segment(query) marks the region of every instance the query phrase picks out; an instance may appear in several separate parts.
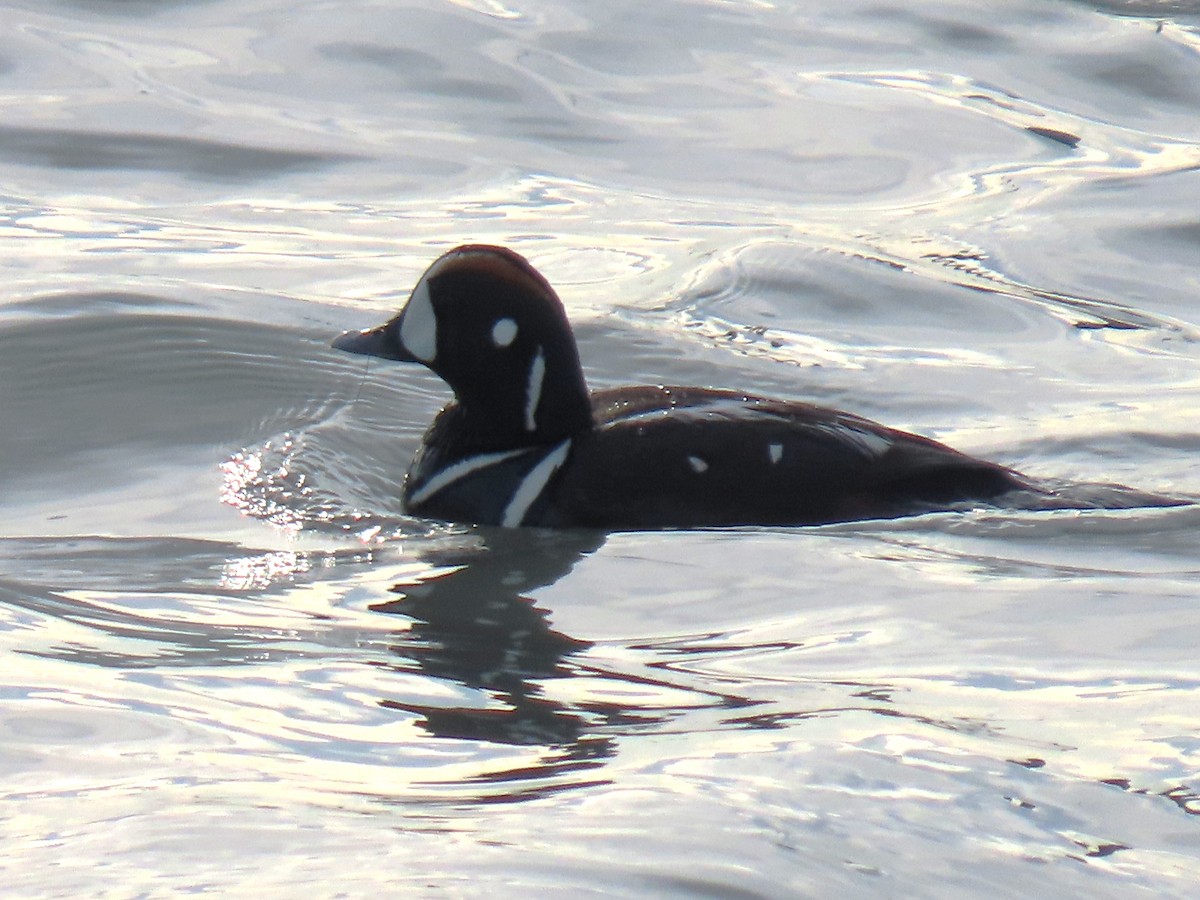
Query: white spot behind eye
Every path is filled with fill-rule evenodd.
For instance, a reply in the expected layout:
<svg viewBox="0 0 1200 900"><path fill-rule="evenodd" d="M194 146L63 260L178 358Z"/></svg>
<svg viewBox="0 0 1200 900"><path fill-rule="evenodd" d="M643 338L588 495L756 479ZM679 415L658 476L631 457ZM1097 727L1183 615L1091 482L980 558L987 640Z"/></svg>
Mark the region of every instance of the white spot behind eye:
<svg viewBox="0 0 1200 900"><path fill-rule="evenodd" d="M404 311L400 326L400 339L402 344L413 356L426 363L432 363L436 356L437 344L437 323L429 292L426 278L422 278L414 290Z"/></svg>
<svg viewBox="0 0 1200 900"><path fill-rule="evenodd" d="M783 455L783 445L778 443L773 443L769 445L768 451L771 463L775 464L779 463Z"/></svg>
<svg viewBox="0 0 1200 900"><path fill-rule="evenodd" d="M545 359L543 350L539 347L538 351L531 365L527 387L525 414L525 428L531 432L536 431L537 427L535 415L541 396L545 371Z"/></svg>
<svg viewBox="0 0 1200 900"><path fill-rule="evenodd" d="M502 348L510 346L517 336L518 330L518 326L514 320L506 317L498 320L494 325L492 331L492 340L495 345Z"/></svg>
<svg viewBox="0 0 1200 900"><path fill-rule="evenodd" d="M692 470L698 474L701 474L708 470L709 467L707 462L698 456L690 455L687 458L688 463Z"/></svg>

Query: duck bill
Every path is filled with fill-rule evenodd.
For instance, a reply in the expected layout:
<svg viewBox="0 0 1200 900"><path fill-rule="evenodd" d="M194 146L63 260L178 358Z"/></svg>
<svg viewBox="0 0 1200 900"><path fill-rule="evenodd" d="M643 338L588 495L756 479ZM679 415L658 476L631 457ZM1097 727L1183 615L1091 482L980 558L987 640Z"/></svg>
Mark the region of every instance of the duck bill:
<svg viewBox="0 0 1200 900"><path fill-rule="evenodd" d="M403 362L420 362L415 357L408 353L396 338L390 322L376 327L359 331L346 331L331 342L332 348L356 354Z"/></svg>

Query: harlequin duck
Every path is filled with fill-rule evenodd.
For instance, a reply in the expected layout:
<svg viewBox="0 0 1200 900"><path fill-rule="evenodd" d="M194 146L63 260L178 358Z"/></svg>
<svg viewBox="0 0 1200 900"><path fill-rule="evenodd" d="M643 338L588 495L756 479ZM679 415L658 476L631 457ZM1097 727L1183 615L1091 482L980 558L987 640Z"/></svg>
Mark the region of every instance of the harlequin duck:
<svg viewBox="0 0 1200 900"><path fill-rule="evenodd" d="M588 392L567 314L552 287L522 256L502 247L467 244L443 255L421 276L404 308L385 324L360 332L347 332L333 341L334 348L381 358L423 364L447 382L456 397L435 418L406 476L403 501L411 515L473 524L633 530L744 525L808 525L915 514L995 499L1008 491L1031 488L1018 472L970 457L930 439L902 432L842 411L730 391L696 387L640 386Z"/></svg>

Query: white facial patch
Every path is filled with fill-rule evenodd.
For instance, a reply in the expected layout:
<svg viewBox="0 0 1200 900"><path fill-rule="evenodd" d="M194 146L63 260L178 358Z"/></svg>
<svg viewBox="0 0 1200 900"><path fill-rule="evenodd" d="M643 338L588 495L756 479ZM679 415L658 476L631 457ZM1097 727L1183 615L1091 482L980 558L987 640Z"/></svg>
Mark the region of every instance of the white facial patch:
<svg viewBox="0 0 1200 900"><path fill-rule="evenodd" d="M501 348L505 348L511 345L517 336L518 331L518 327L515 321L510 318L501 318L494 325L492 331L492 340L495 346Z"/></svg>
<svg viewBox="0 0 1200 900"><path fill-rule="evenodd" d="M768 448L769 459L772 464L777 464L781 461L783 454L783 445L778 443L771 443Z"/></svg>
<svg viewBox="0 0 1200 900"><path fill-rule="evenodd" d="M530 432L536 431L537 427L535 415L541 396L545 372L545 359L543 350L539 348L530 368L529 377L526 391L525 422L526 430Z"/></svg>
<svg viewBox="0 0 1200 900"><path fill-rule="evenodd" d="M709 467L708 463L700 457L692 455L688 455L687 461L692 470L697 474L701 474L707 471Z"/></svg>
<svg viewBox="0 0 1200 900"><path fill-rule="evenodd" d="M429 292L427 277L421 279L415 288L404 311L400 326L400 340L404 347L415 357L425 363L432 363L436 357L437 345L437 322Z"/></svg>

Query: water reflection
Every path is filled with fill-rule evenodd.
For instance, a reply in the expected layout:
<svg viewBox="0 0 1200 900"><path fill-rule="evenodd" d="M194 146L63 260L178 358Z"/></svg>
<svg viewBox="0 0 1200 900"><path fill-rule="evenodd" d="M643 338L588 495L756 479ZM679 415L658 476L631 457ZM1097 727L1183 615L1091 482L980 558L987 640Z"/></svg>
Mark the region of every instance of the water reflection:
<svg viewBox="0 0 1200 900"><path fill-rule="evenodd" d="M611 755L609 739L583 737L587 722L582 712L543 696L541 680L569 677L576 671L571 658L592 644L552 629L548 613L526 594L556 581L604 543L605 535L595 532L548 532L496 529L482 533L483 548L452 551L437 559L439 566L454 567L448 574L419 584L399 584L390 589L400 597L371 606L374 611L411 617L414 625L391 650L396 656L395 669L453 681L483 693L491 701L483 707L433 706L398 698L381 700L383 706L420 714L428 731L439 736L523 745L569 746L572 759Z"/></svg>

